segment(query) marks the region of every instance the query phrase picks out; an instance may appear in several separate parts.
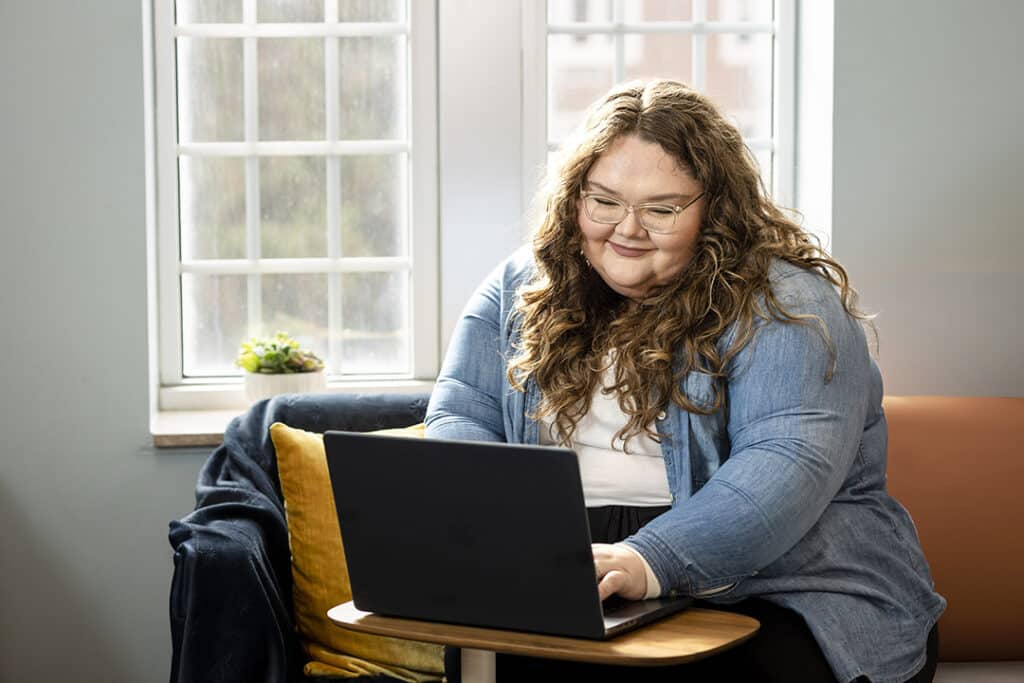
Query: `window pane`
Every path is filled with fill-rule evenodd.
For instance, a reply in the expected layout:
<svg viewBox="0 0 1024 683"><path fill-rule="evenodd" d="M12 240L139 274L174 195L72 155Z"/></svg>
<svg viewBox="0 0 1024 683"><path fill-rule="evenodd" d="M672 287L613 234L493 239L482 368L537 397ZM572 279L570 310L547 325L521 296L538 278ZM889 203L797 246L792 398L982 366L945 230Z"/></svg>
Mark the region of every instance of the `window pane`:
<svg viewBox="0 0 1024 683"><path fill-rule="evenodd" d="M175 3L177 23L240 23L242 19L242 0L177 0Z"/></svg>
<svg viewBox="0 0 1024 683"><path fill-rule="evenodd" d="M234 364L240 342L247 337L247 296L246 275L202 275L185 273L181 276L182 292L182 316L183 372L185 376L236 375L242 373Z"/></svg>
<svg viewBox="0 0 1024 683"><path fill-rule="evenodd" d="M707 11L708 19L712 21L735 22L768 22L772 20L772 10L773 2L769 0L708 0Z"/></svg>
<svg viewBox="0 0 1024 683"><path fill-rule="evenodd" d="M632 34L624 36L626 64L625 73L626 80L660 78L668 78L687 83L692 83L692 39L690 35L651 34L643 35Z"/></svg>
<svg viewBox="0 0 1024 683"><path fill-rule="evenodd" d="M239 158L197 157L182 156L179 160L181 255L184 260L211 258L245 258L246 241L245 162Z"/></svg>
<svg viewBox="0 0 1024 683"><path fill-rule="evenodd" d="M595 22L609 22L612 18L612 0L548 0L548 22L556 24L564 23Z"/></svg>
<svg viewBox="0 0 1024 683"><path fill-rule="evenodd" d="M324 5L322 0L257 0L257 20L262 23L287 22L322 22L324 18Z"/></svg>
<svg viewBox="0 0 1024 683"><path fill-rule="evenodd" d="M708 69L706 93L729 115L744 137L770 137L772 129L772 37L768 34L718 34L709 36L707 64Z"/></svg>
<svg viewBox="0 0 1024 683"><path fill-rule="evenodd" d="M547 152L546 161L546 169L545 171L548 176L552 176L558 173L557 165L560 160L559 154L560 150L552 150Z"/></svg>
<svg viewBox="0 0 1024 683"><path fill-rule="evenodd" d="M214 39L181 37L177 39L178 108L179 140L184 143L206 141L237 141L243 139L242 39Z"/></svg>
<svg viewBox="0 0 1024 683"><path fill-rule="evenodd" d="M404 272L390 273L347 273L342 276L343 303L342 310L342 346L341 369L345 374L360 373L405 373L409 371L408 290L408 274Z"/></svg>
<svg viewBox="0 0 1024 683"><path fill-rule="evenodd" d="M326 245L326 180L325 159L321 157L263 157L260 161L261 256L268 258L322 257L327 256Z"/></svg>
<svg viewBox="0 0 1024 683"><path fill-rule="evenodd" d="M554 35L548 38L548 140L558 141L567 136L582 120L584 112L589 105L609 90L613 83L614 75L614 52L612 40L609 35L588 35L584 36Z"/></svg>
<svg viewBox="0 0 1024 683"><path fill-rule="evenodd" d="M548 0L548 19L550 23L609 22L613 20L613 6L611 0ZM692 17L692 0L624 0L623 13L626 21L689 21Z"/></svg>
<svg viewBox="0 0 1024 683"><path fill-rule="evenodd" d="M766 189L771 193L773 174L773 166L772 168L773 155L771 149L764 149L760 150L752 150L756 158L760 171L762 179Z"/></svg>
<svg viewBox="0 0 1024 683"><path fill-rule="evenodd" d="M270 38L258 40L259 104L259 139L264 140L323 140L325 135L324 90L324 41L320 38Z"/></svg>
<svg viewBox="0 0 1024 683"><path fill-rule="evenodd" d="M638 20L645 21L692 21L692 0L634 0L626 5L627 18L632 20L630 14L634 7L639 5L639 15Z"/></svg>
<svg viewBox="0 0 1024 683"><path fill-rule="evenodd" d="M327 357L328 341L327 274L278 274L261 276L262 316L261 334L271 335L279 330L288 332L304 347L314 352L323 359Z"/></svg>
<svg viewBox="0 0 1024 683"><path fill-rule="evenodd" d="M347 22L404 22L406 15L406 0L339 0L339 20Z"/></svg>
<svg viewBox="0 0 1024 683"><path fill-rule="evenodd" d="M348 156L340 158L342 252L344 256L398 256L406 253L406 205L408 200L407 155Z"/></svg>
<svg viewBox="0 0 1024 683"><path fill-rule="evenodd" d="M404 139L406 135L407 103L406 98L406 37L343 38L339 41L340 105L340 138L345 139Z"/></svg>

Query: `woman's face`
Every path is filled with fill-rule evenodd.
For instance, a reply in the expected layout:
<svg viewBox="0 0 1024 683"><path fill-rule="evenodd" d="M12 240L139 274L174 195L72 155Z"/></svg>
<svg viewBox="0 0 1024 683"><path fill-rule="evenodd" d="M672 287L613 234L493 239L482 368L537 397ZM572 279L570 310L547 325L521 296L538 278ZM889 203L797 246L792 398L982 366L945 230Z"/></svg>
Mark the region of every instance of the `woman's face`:
<svg viewBox="0 0 1024 683"><path fill-rule="evenodd" d="M581 197L577 209L578 222L583 236L583 253L594 269L613 290L631 299L642 300L651 287L668 283L679 274L691 260L706 206L706 198L702 197L675 217L674 230L671 234L648 233L640 224L636 211L630 211L618 225L595 222L588 216ZM683 206L703 191L701 184L659 145L629 134L618 139L597 159L584 182L583 190L615 198L629 205L653 203Z"/></svg>

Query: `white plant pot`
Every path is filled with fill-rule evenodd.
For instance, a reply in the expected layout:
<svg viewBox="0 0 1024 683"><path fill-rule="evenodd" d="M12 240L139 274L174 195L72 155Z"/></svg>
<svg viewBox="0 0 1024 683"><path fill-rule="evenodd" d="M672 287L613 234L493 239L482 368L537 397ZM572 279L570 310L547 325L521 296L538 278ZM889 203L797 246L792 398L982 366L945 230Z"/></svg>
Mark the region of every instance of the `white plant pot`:
<svg viewBox="0 0 1024 683"><path fill-rule="evenodd" d="M297 393L318 393L326 390L326 374L322 371L300 373L282 374L245 373L245 393L248 400L253 402L280 394Z"/></svg>

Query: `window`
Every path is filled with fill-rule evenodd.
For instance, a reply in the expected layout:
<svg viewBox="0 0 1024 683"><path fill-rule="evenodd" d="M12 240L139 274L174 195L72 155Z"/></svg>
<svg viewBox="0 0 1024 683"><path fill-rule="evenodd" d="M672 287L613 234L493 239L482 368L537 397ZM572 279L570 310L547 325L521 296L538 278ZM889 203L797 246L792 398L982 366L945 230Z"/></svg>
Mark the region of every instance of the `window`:
<svg viewBox="0 0 1024 683"><path fill-rule="evenodd" d="M536 189L548 156L580 118L584 107L620 80L660 76L683 80L710 94L734 120L760 162L766 183L783 205L793 206L795 0L556 0L516 3L444 3L410 0L153 0L159 345L161 408L238 407L242 393L232 361L239 341L250 334L286 330L326 356L332 385L434 378L444 343L470 293L489 270L528 236Z"/></svg>
<svg viewBox="0 0 1024 683"><path fill-rule="evenodd" d="M535 141L526 154L528 181L535 184L546 153L551 153L582 118L586 107L617 82L666 76L687 83L710 96L732 119L759 162L765 183L785 206L792 203L793 95L794 0L553 0L548 0L546 11L536 9L524 19L524 34L537 36L538 44L523 53L544 63L523 69L526 76L545 79L523 89L534 97L524 108L533 119L534 138L543 135L543 147Z"/></svg>
<svg viewBox="0 0 1024 683"><path fill-rule="evenodd" d="M400 0L154 0L153 18L156 95L156 148L160 379L163 387L225 383L242 372L232 364L241 340L284 329L324 357L332 380L432 378L438 362L435 18L433 4Z"/></svg>

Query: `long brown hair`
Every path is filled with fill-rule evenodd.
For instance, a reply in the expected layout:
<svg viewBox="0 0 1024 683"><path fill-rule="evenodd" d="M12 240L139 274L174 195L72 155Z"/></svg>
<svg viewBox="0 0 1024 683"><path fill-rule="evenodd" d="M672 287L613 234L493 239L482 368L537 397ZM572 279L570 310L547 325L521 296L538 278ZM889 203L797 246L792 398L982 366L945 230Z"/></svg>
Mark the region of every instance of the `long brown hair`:
<svg viewBox="0 0 1024 683"><path fill-rule="evenodd" d="M627 440L641 433L659 439L651 425L670 401L689 411L710 415L724 405L725 366L752 338L757 320L770 318L816 326L834 359L835 351L827 329L818 316L788 314L773 295L769 282L769 266L776 258L819 273L838 288L844 309L856 318L868 319L856 309L856 295L842 266L827 255L815 239L784 214L767 195L754 158L737 131L705 97L680 82L661 80L621 84L593 105L574 137L566 142L545 196L544 211L532 241L537 269L535 277L519 291L516 312L521 318L521 339L506 372L512 385L522 391L528 377L537 382L542 398L534 419L553 416L557 437L568 444L581 417L588 412L594 390L612 358L615 381L606 391L615 393L628 421L615 438ZM708 202L691 261L674 281L653 289L638 306L611 290L588 265L581 252L582 236L578 220L580 192L593 164L618 138L630 134L659 145L702 184ZM695 401L683 391L683 380L691 371L711 376L714 396L709 402ZM724 355L715 345L733 322L737 331Z"/></svg>

